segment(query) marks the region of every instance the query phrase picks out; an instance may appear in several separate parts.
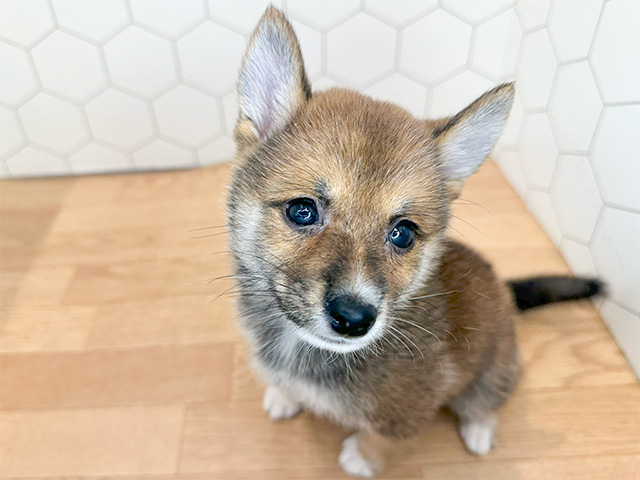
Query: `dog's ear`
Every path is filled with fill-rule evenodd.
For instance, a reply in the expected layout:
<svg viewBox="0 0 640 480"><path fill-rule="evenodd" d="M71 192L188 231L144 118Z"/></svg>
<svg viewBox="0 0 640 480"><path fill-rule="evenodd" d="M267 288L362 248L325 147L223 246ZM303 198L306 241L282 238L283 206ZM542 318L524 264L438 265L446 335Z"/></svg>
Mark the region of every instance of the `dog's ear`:
<svg viewBox="0 0 640 480"><path fill-rule="evenodd" d="M458 197L465 181L482 164L493 148L507 120L513 101L515 91L513 83L507 83L488 91L460 112L451 118L440 122L434 131L446 177L448 193L452 199Z"/></svg>
<svg viewBox="0 0 640 480"><path fill-rule="evenodd" d="M241 143L263 142L286 126L295 114L307 103L311 96L311 90L306 74L299 44L291 25L282 12L273 6L269 6L256 27L251 38L240 69L238 82L239 118L236 127L236 138Z"/></svg>

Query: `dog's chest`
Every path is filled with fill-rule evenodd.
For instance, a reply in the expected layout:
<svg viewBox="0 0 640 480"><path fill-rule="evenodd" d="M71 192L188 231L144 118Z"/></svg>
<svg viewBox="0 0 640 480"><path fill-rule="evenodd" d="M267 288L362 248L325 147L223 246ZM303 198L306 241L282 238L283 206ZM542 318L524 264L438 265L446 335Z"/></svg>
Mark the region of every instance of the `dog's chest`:
<svg viewBox="0 0 640 480"><path fill-rule="evenodd" d="M340 363L324 361L320 353L301 355L292 355L298 348L296 341L292 340L290 344L283 343L281 349L274 352L267 358L260 354L259 349L253 356L255 366L267 383L278 387L293 399L301 403L306 410L316 415L329 417L346 427L357 428L362 425L363 420L355 403L355 397L346 380L346 372L342 372Z"/></svg>

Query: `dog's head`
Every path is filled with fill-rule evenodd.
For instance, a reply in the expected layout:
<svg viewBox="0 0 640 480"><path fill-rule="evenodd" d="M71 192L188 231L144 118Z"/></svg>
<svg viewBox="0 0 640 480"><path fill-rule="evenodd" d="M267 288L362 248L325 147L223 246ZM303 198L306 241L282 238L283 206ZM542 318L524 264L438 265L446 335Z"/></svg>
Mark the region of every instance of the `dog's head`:
<svg viewBox="0 0 640 480"><path fill-rule="evenodd" d="M341 352L359 350L381 336L392 321L393 307L419 289L437 267L449 218L449 204L459 193L465 179L476 170L490 152L508 116L514 92L512 84L502 85L487 93L452 118L430 121L418 119L399 107L342 88L312 94L297 39L289 23L280 11L270 6L255 30L243 61L238 82L239 118L235 131L238 151L228 204L233 249L243 295L266 298L264 315L282 315L305 341L321 348Z"/></svg>

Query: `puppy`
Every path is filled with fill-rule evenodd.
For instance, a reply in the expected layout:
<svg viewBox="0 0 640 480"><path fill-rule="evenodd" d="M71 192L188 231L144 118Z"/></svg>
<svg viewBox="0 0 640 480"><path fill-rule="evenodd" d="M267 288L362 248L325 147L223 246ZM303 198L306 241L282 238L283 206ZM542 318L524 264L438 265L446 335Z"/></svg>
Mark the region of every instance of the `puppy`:
<svg viewBox="0 0 640 480"><path fill-rule="evenodd" d="M256 27L243 60L238 81L239 117L234 133L238 148L228 198L228 214L242 325L252 347L254 365L268 385L263 408L274 421L292 417L303 409L327 417L357 432L344 441L339 463L348 474L371 477L383 468L385 451L397 439L411 438L427 426L440 408L447 405L458 417L461 437L470 451L483 456L493 447L497 412L515 386L520 370L514 331L515 309L593 295L600 287L595 281L567 278L541 278L507 284L497 279L490 265L471 249L447 238L451 201L458 196L464 182L487 157L505 124L514 96L514 84L498 85L453 117L434 121L417 119L401 108L342 88L312 93L297 40L291 25L280 11L270 6Z"/></svg>

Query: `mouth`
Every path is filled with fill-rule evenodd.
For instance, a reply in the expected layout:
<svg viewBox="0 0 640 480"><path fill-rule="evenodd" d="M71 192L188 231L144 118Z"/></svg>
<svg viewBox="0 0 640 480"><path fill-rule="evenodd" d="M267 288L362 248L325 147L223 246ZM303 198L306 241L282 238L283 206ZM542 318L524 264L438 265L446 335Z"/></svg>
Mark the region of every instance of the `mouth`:
<svg viewBox="0 0 640 480"><path fill-rule="evenodd" d="M336 353L350 353L365 349L370 346L381 336L384 321L377 321L375 325L364 335L356 337L340 336L334 332L330 328L326 328L326 332L320 331L313 331L309 328L299 327L294 330L300 339L304 342L320 349ZM330 323L324 318L318 318L313 322L317 325L327 325Z"/></svg>

